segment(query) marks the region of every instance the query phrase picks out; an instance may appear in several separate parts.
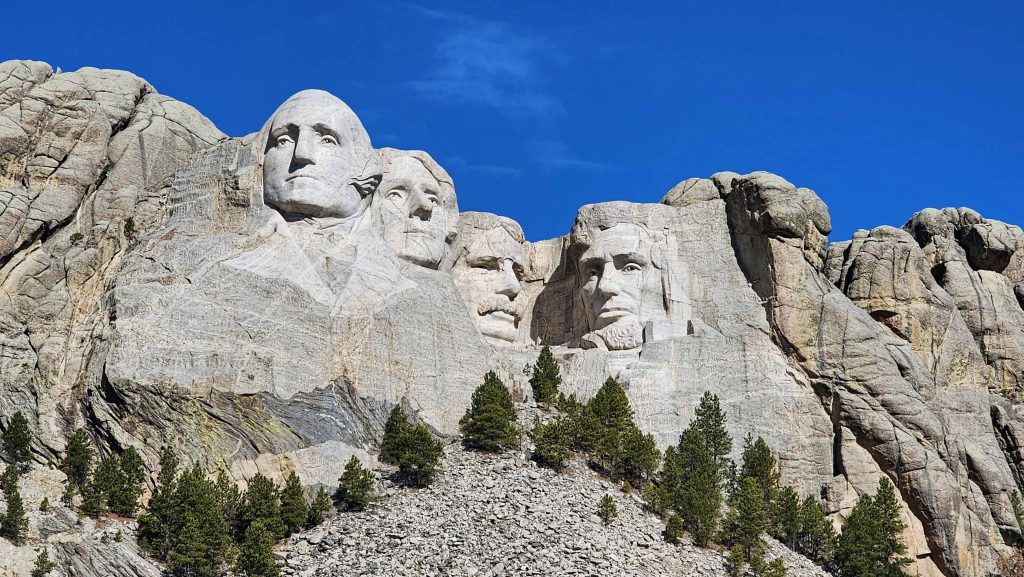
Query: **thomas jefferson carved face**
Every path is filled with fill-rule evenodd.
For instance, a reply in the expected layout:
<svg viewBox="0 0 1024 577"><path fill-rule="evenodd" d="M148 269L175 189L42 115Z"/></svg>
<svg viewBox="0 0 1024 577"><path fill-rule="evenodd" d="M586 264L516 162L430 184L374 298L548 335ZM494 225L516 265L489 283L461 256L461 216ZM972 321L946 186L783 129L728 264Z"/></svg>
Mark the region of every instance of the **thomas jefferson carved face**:
<svg viewBox="0 0 1024 577"><path fill-rule="evenodd" d="M373 202L381 221L386 242L395 255L412 263L429 268L436 268L441 260L448 240L453 237L457 226L458 212L454 196L454 189L447 175L424 153L406 153L386 149L381 153L388 160L388 166Z"/></svg>
<svg viewBox="0 0 1024 577"><path fill-rule="evenodd" d="M594 231L589 247L580 255L578 263L581 286L581 292L592 340L610 350L621 350L639 347L643 342L643 328L641 318L641 306L645 280L650 277L654 267L651 261L652 242L648 233L635 224L621 223L610 228Z"/></svg>
<svg viewBox="0 0 1024 577"><path fill-rule="evenodd" d="M456 283L482 335L495 341L514 342L518 334L518 326L524 311L524 302L518 298L522 289L520 281L523 270L522 240L516 238L500 224L495 223L495 227L480 231L470 240L465 253L456 264L452 272Z"/></svg>
<svg viewBox="0 0 1024 577"><path fill-rule="evenodd" d="M369 191L359 180L359 173L364 170L373 153L368 136L355 114L342 101L330 94L319 90L307 90L294 95L276 111L270 125L263 167L264 201L280 211L304 216L346 218L361 212L364 198Z"/></svg>

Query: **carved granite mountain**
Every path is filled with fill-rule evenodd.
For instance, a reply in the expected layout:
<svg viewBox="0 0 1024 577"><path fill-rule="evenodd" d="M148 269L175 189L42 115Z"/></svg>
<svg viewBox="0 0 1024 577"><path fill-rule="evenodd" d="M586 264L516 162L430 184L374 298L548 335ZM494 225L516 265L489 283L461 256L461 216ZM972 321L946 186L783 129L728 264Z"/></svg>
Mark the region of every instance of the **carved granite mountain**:
<svg viewBox="0 0 1024 577"><path fill-rule="evenodd" d="M919 212L901 229L881 227L829 246L829 210L814 192L768 173L724 173L682 181L657 204L615 202L583 206L564 237L528 243L516 222L497 215L459 211L452 178L425 152L375 148L355 113L338 98L320 91L303 91L283 103L258 134L228 139L192 108L161 95L129 73L89 69L55 75L45 63L7 62L0 69L0 415L24 410L37 431L33 451L39 463L60 456L70 430L83 425L105 451L136 445L155 469L155 453L167 442L211 468L225 467L241 481L260 471L278 478L293 469L309 484L334 484L349 454L373 462L385 416L396 402L440 435L451 435L485 371L495 370L521 399L528 388L521 368L549 344L561 365L564 391L591 396L609 374L624 384L640 424L664 446L676 440L706 389L720 396L733 438L761 434L778 454L783 477L806 494L822 495L838 522L881 475L893 480L900 493L916 575L986 576L999 550L1022 539L1008 496L1024 485L1024 421L1018 401L1024 382L1024 232L966 209Z"/></svg>

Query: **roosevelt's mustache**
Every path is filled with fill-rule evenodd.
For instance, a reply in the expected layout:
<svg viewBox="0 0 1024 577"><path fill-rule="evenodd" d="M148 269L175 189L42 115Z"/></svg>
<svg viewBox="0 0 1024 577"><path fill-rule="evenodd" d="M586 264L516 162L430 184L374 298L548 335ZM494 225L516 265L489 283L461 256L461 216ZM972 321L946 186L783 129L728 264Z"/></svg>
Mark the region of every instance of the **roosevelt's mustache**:
<svg viewBox="0 0 1024 577"><path fill-rule="evenodd" d="M525 308L525 300L510 300L506 295L490 295L478 304L478 314L484 316L493 312L503 312L512 316L517 320L521 319Z"/></svg>

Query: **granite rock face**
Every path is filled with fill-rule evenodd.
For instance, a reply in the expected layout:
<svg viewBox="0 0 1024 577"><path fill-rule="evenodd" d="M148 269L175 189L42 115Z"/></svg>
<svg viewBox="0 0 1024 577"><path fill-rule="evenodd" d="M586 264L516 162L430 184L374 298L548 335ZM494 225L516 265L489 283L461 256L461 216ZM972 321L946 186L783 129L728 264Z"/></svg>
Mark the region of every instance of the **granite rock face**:
<svg viewBox="0 0 1024 577"><path fill-rule="evenodd" d="M719 395L738 456L743 435L761 435L777 453L783 478L805 494L822 496L837 523L885 475L899 488L915 575L986 576L1001 549L1022 539L1008 497L1024 485L1024 424L1020 403L1024 350L1024 232L966 209L922 210L901 229L884 226L829 246L829 210L815 193L769 173L724 173L682 181L657 204L614 202L583 206L563 237L529 243L516 222L493 214L459 212L454 181L426 152L373 148L370 136L345 102L323 91L303 91L284 102L258 133L229 139L192 108L161 95L131 73L88 69L58 75L41 62L0 63L0 415L22 409L36 429L33 451L39 463L60 456L70 430L85 426L103 452L136 445L154 468L160 445L173 443L191 460L228 470L241 482L259 471L279 479L293 469L309 484L333 485L350 454L373 463L384 420L395 403L442 436L451 436L486 370L495 370L520 399L529 391L523 369L548 344L562 367L563 391L588 398L609 375L622 382L640 423L663 447L676 441L705 390ZM101 556L99 545L74 540L85 551Z"/></svg>

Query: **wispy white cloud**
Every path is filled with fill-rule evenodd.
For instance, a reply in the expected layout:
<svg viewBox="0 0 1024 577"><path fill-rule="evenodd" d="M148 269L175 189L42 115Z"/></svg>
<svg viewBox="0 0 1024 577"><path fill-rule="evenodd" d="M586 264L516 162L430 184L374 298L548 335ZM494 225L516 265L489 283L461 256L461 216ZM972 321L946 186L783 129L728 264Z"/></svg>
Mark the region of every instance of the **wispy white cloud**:
<svg viewBox="0 0 1024 577"><path fill-rule="evenodd" d="M532 143L532 149L534 150L535 160L540 165L550 169L574 169L592 171L601 171L612 170L612 166L607 164L577 157L571 153L567 145L560 141L547 140Z"/></svg>
<svg viewBox="0 0 1024 577"><path fill-rule="evenodd" d="M504 176L521 177L523 172L522 169L504 166L488 164L470 164L462 156L453 156L445 159L445 166L452 168L457 168L462 171L477 172L499 176Z"/></svg>
<svg viewBox="0 0 1024 577"><path fill-rule="evenodd" d="M446 35L436 48L437 66L425 78L411 83L412 87L425 97L446 103L486 105L516 115L548 115L560 110L560 103L543 89L543 74L539 68L549 51L545 41L540 37L516 30L501 22L484 21L459 13L439 11L415 7L426 15L446 23Z"/></svg>

